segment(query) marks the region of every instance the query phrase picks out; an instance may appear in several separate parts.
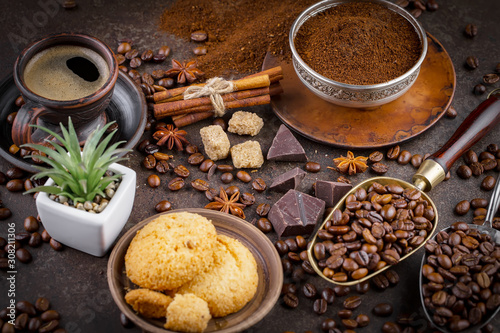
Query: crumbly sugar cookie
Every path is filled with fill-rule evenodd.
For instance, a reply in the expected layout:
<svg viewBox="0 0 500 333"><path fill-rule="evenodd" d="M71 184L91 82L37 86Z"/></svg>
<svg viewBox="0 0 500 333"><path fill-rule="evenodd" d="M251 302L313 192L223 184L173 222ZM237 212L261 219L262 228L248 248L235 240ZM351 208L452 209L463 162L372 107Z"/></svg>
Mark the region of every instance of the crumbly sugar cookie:
<svg viewBox="0 0 500 333"><path fill-rule="evenodd" d="M176 294L172 303L168 306L166 315L167 321L163 327L170 330L194 333L203 332L206 328L211 317L207 303L207 302L193 294L184 294L186 295Z"/></svg>
<svg viewBox="0 0 500 333"><path fill-rule="evenodd" d="M147 289L139 288L141 289L135 289L130 291L125 295L125 299L128 304L131 305L134 310L141 315L148 318L162 318L166 316L166 312L167 308L172 301L172 297L171 297L159 292Z"/></svg>
<svg viewBox="0 0 500 333"><path fill-rule="evenodd" d="M211 269L197 276L192 280L179 288L178 293L183 294L192 293L206 301L213 317L221 317L238 311L242 308L252 299L256 292L258 284L258 278L257 265L255 259L252 254L242 243L235 239L222 235L217 235L217 244L214 251L214 263Z"/></svg>
<svg viewBox="0 0 500 333"><path fill-rule="evenodd" d="M203 272L210 267L213 261L213 252L216 242L216 230L211 221L200 215L186 212L162 215L149 223L137 233L130 244L125 257L126 274L132 282L143 288L158 290L172 290L184 284Z"/></svg>

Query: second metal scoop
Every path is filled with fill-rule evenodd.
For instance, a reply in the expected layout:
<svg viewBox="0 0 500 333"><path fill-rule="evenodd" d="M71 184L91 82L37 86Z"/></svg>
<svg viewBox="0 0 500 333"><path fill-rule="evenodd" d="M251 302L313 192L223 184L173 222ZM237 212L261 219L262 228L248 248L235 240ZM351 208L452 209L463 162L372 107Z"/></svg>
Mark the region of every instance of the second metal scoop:
<svg viewBox="0 0 500 333"><path fill-rule="evenodd" d="M478 229L481 233L485 233L491 236L493 242L500 246L500 231L493 228L492 226L492 222L500 204L500 176L499 174L490 201L483 225L470 224L468 228L473 228ZM451 333L451 331L442 326L438 326L434 321L432 316L427 309L424 302L423 289L423 276L422 267L426 262L428 255L424 254L421 265L419 281L420 295L421 303L428 320L439 330L445 333ZM483 318L480 324L475 325L459 332L466 333L478 332L481 328L489 323L500 311L500 305L486 318ZM448 227L442 230L443 231L447 232L452 228Z"/></svg>

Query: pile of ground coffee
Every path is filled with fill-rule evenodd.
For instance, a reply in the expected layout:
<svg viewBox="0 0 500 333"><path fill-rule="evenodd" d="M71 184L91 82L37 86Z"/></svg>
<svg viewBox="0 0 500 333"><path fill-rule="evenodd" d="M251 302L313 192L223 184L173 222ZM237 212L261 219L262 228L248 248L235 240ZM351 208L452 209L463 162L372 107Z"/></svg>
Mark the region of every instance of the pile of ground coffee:
<svg viewBox="0 0 500 333"><path fill-rule="evenodd" d="M196 0L178 0L162 14L160 28L168 32L188 40L192 31L203 30L208 33L209 38L206 44L208 51L207 55L196 57L198 67L206 73L206 78L221 75L226 77L234 72L242 74L260 71L265 55L268 51L282 59L290 59L291 54L288 42L288 37L291 26L300 13L316 1L312 0L222 0L218 1Z"/></svg>
<svg viewBox="0 0 500 333"><path fill-rule="evenodd" d="M351 84L366 85L386 82L405 73L417 62L422 50L419 36L413 27L405 18L381 5L367 2L352 2L333 7L307 20L300 28L295 38L295 46L301 58L314 70L320 74L336 81Z"/></svg>

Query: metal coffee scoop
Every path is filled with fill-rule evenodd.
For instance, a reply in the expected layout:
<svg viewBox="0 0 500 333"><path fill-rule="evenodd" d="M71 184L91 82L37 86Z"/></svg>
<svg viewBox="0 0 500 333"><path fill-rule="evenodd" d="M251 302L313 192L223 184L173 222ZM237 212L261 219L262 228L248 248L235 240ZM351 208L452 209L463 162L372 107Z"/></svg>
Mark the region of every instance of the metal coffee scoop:
<svg viewBox="0 0 500 333"><path fill-rule="evenodd" d="M500 231L493 228L492 226L492 222L500 204L500 174L496 181L496 182L489 204L483 225L469 224L469 228L474 228L479 230L479 232L487 234L491 236L491 241L497 243L495 244L500 245ZM422 266L426 263L428 255L426 252L422 259L420 271L419 281L420 297L423 308L428 320L439 330L445 333L451 333L451 331L442 326L438 326L434 321L432 316L427 309L424 303L424 299L422 287L423 285L423 279ZM500 305L487 317L483 317L480 324L468 327L468 328L459 332L463 333L476 332L489 323L500 311ZM449 232L452 227L447 227L441 231Z"/></svg>

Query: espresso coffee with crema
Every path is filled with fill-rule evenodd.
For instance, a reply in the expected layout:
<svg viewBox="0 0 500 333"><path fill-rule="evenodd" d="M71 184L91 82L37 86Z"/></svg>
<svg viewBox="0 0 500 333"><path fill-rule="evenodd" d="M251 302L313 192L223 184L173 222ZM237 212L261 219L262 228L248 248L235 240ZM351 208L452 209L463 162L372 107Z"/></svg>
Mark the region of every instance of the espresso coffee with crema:
<svg viewBox="0 0 500 333"><path fill-rule="evenodd" d="M88 96L92 94L102 87L110 75L108 66L104 58L94 51L85 47L73 45L55 45L38 53L30 59L24 70L24 81L27 87L36 94L51 100L65 101L79 99Z"/></svg>

